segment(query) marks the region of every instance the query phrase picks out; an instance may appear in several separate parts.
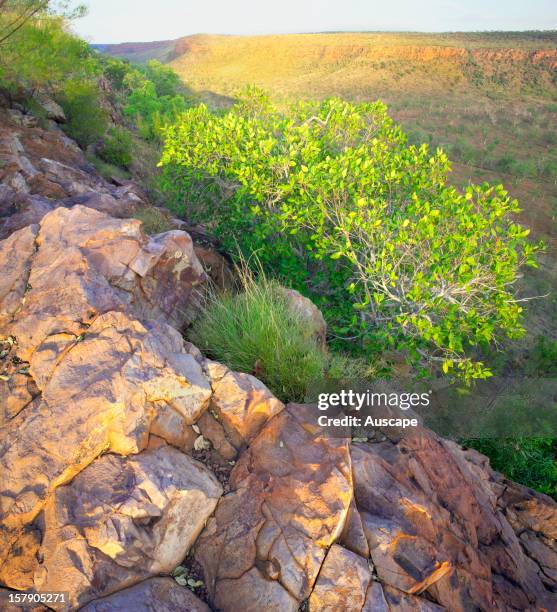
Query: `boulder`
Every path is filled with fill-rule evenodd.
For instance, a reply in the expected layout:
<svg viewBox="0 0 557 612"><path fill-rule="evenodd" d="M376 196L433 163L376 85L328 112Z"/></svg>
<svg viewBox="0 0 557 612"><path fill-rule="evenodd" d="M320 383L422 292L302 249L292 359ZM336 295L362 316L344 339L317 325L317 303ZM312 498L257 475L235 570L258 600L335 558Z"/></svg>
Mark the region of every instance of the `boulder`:
<svg viewBox="0 0 557 612"><path fill-rule="evenodd" d="M146 580L132 587L125 589L107 597L95 600L81 608L81 612L122 612L126 611L143 612L210 612L209 607L186 588L180 587L173 579L160 577Z"/></svg>
<svg viewBox="0 0 557 612"><path fill-rule="evenodd" d="M58 487L45 509L45 535L39 553L41 561L35 572L35 588L40 592L59 590L69 592L70 600L66 606L53 606L57 609L73 609L90 601L134 584L147 577L170 573L186 555L214 509L222 492L222 487L208 469L188 456L169 446L162 446L127 458L111 454L103 455L76 476L69 485Z"/></svg>
<svg viewBox="0 0 557 612"><path fill-rule="evenodd" d="M342 531L352 496L352 475L347 441L314 437L305 427L304 406L291 405L269 421L241 457L231 474L230 483L232 491L221 499L214 516L209 521L196 546L196 558L203 566L207 588L214 605L225 612L229 610L297 610L300 603L310 595L328 548L338 537Z"/></svg>
<svg viewBox="0 0 557 612"><path fill-rule="evenodd" d="M176 326L180 326L190 321L195 311L195 292L205 279L204 273L194 254L191 239L183 232L175 231L148 238L142 232L140 222L135 220L118 220L93 210L78 205L70 209L58 208L45 216L36 235L36 253L23 252L19 267L31 267L24 301L13 321L6 323L19 341L19 357L28 361L31 353L49 336L56 332L80 335L98 313L128 309L137 316L163 320ZM23 230L14 240L29 242L29 230ZM13 249L12 242L0 243L0 254ZM6 307L0 304L0 313Z"/></svg>
<svg viewBox="0 0 557 612"><path fill-rule="evenodd" d="M326 348L327 325L322 313L313 302L294 289L282 288L282 291L292 312L304 322L304 327L308 335L314 338L321 347Z"/></svg>
<svg viewBox="0 0 557 612"><path fill-rule="evenodd" d="M61 106L51 98L45 94L39 94L36 98L36 100L46 114L46 118L51 120L57 123L65 123L67 119L63 110Z"/></svg>
<svg viewBox="0 0 557 612"><path fill-rule="evenodd" d="M358 555L334 543L329 550L320 570L319 576L309 600L309 604L311 612L336 612L340 609L344 612L361 612L366 602L366 596L371 579L371 573L367 561Z"/></svg>
<svg viewBox="0 0 557 612"><path fill-rule="evenodd" d="M429 599L450 610L461 611L470 609L470 601L479 610L506 610L518 605L519 609L555 608L556 604L555 582L548 588L547 573L542 569L553 565L548 536L557 521L557 506L543 496L531 494L540 501L530 503L538 520L531 523L525 517L514 530L506 516L511 510L497 494L499 484L487 465L479 478L480 464L469 461L469 456L455 444L444 441L428 430L420 429L396 442L388 441L372 444L354 444L351 449L354 478L355 501L369 547L370 557L380 581L397 592L412 595L426 593ZM407 597L399 594L400 609L406 609ZM525 491L521 491L521 508L527 505ZM540 546L528 551L530 537ZM540 532L524 531L535 526Z"/></svg>
<svg viewBox="0 0 557 612"><path fill-rule="evenodd" d="M160 405L166 404L180 415L185 422L193 423L207 407L211 393L209 384L195 359L182 351L181 338L175 330L163 324L142 324L119 311L97 316L80 340L68 333L51 336L30 355L31 366L30 371L42 392L40 397L7 423L0 441L0 464L2 471L2 486L0 490L0 515L4 524L15 527L29 522L40 510L55 487L71 479L105 450L125 455L139 452L146 447L151 424Z"/></svg>
<svg viewBox="0 0 557 612"><path fill-rule="evenodd" d="M231 444L238 449L246 446L259 432L265 423L284 408L282 402L275 398L266 386L250 374L228 371L213 383L213 395L211 399L211 410L215 413L223 427Z"/></svg>

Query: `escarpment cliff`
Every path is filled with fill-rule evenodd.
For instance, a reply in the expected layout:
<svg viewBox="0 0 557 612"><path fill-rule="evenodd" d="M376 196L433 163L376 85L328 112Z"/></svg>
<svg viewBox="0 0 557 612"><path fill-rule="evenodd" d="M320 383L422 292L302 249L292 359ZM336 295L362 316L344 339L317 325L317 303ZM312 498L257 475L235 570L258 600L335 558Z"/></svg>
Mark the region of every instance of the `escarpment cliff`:
<svg viewBox="0 0 557 612"><path fill-rule="evenodd" d="M103 612L130 609L256 611L316 610L377 611L553 610L557 608L557 505L549 498L513 483L491 470L486 458L420 428L410 435L366 443L322 437L310 424L310 407L281 403L259 380L209 360L179 333L196 314L207 277L188 234L178 229L147 237L139 221L130 218L135 206L148 204L133 185L118 186L107 183L90 168L78 147L53 126L45 131L20 112L3 109L0 116L0 377L0 583L4 597L9 591L67 592L67 601L47 604L53 609Z"/></svg>

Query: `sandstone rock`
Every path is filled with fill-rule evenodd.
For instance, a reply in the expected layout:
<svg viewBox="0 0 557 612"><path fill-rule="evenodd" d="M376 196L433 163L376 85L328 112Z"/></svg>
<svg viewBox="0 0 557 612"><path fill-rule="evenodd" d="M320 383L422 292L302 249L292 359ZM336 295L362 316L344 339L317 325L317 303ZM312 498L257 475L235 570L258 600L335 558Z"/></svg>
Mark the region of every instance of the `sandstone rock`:
<svg viewBox="0 0 557 612"><path fill-rule="evenodd" d="M344 529L341 535L339 542L347 548L364 558L369 558L369 547L363 527L361 517L353 500L350 507Z"/></svg>
<svg viewBox="0 0 557 612"><path fill-rule="evenodd" d="M230 265L226 259L215 249L200 245L194 245L195 252L205 271L216 287L220 290L231 290L234 286L234 275Z"/></svg>
<svg viewBox="0 0 557 612"><path fill-rule="evenodd" d="M319 344L325 348L326 342L327 326L324 318L321 312L313 302L301 294L297 291L293 289L281 288L293 313L300 317L304 322L308 335L314 337Z"/></svg>
<svg viewBox="0 0 557 612"><path fill-rule="evenodd" d="M214 411L228 436L230 442L238 449L250 442L263 427L265 423L284 408L283 404L273 396L266 386L257 379L249 374L227 371L213 386L213 395L211 401L211 409Z"/></svg>
<svg viewBox="0 0 557 612"><path fill-rule="evenodd" d="M366 561L361 557L335 544L330 549L322 565L318 579L309 600L310 612L336 612L340 609L344 612L360 612L366 601L366 595L371 578L371 573Z"/></svg>
<svg viewBox="0 0 557 612"><path fill-rule="evenodd" d="M489 487L489 472L478 478L479 462L470 465L467 455L456 445L445 442L426 430L419 430L395 442L388 441L367 445L353 445L351 450L354 472L355 499L369 546L371 558L379 579L388 586L412 596L426 592L431 600L450 610L468 610L471 602L479 610L526 609L540 607L550 609L555 606L555 594L546 588L548 576L523 551L529 545L524 540L522 546ZM395 597L401 609L410 609L419 603L400 594ZM543 517L549 517L551 504L547 503L542 511L533 512L539 519L537 526L545 525ZM543 548L530 552L553 565ZM419 605L425 605L420 598Z"/></svg>
<svg viewBox="0 0 557 612"><path fill-rule="evenodd" d="M70 209L59 208L43 217L35 240L38 248L30 263L29 247L23 251L19 268L31 267L28 281L31 286L26 295L26 300L11 325L13 334L18 335L21 359L27 360L46 337L55 333L67 333L79 336L98 313L129 308L136 316L161 319L178 326L190 320L194 313L193 299L196 289L204 280L204 273L194 254L191 239L182 232L171 232L148 239L141 231L140 222L135 220L117 220L88 208L76 206ZM28 230L17 240L29 243ZM4 242L0 247L3 252L14 248Z"/></svg>
<svg viewBox="0 0 557 612"><path fill-rule="evenodd" d="M301 601L309 596L328 548L341 534L352 495L350 461L346 440L315 438L304 428L304 406L292 405L270 420L244 453L232 472L230 482L233 491L222 499L196 546L196 557L204 568L207 588L216 607L224 611L241 609L252 610L295 610Z"/></svg>
<svg viewBox="0 0 557 612"><path fill-rule="evenodd" d="M122 454L137 453L147 445L149 430L160 402L166 403L188 422L194 422L207 406L211 391L198 363L191 356L181 352L181 338L175 330L163 324L142 324L122 313L107 313L96 318L80 341L74 338L71 344L65 339L50 346L48 339L31 357L31 372L42 391L40 401L29 406L7 424L0 441L0 464L3 474L0 492L0 515L5 524L16 527L33 519L54 487L71 479L105 450Z"/></svg>
<svg viewBox="0 0 557 612"><path fill-rule="evenodd" d="M222 487L206 467L171 447L167 446L125 458L110 454L100 457L73 479L70 485L59 487L45 509L45 534L40 551L41 563L35 573L35 586L38 591L62 590L70 592L72 608L160 573L170 573L183 559L215 507L222 492Z"/></svg>
<svg viewBox="0 0 557 612"><path fill-rule="evenodd" d="M390 609L388 605L381 585L379 582L371 581L368 588L364 605L362 608L362 612L390 612ZM396 610L396 607L392 607L393 612Z"/></svg>
<svg viewBox="0 0 557 612"><path fill-rule="evenodd" d="M21 302L26 290L31 267L31 259L35 251L35 242L38 231L38 226L29 226L13 235L9 238L0 242L0 261L2 272L0 279L0 329L10 321L21 306Z"/></svg>
<svg viewBox="0 0 557 612"><path fill-rule="evenodd" d="M178 586L176 582L169 578L152 578L142 582L135 586L125 589L107 597L93 601L82 608L81 612L123 612L127 611L146 612L210 612L209 607L199 599L188 589Z"/></svg>
<svg viewBox="0 0 557 612"><path fill-rule="evenodd" d="M36 100L40 105L45 112L47 118L52 120L58 123L66 123L66 117L64 112L61 106L48 96L44 94L40 94L42 95L37 96Z"/></svg>
<svg viewBox="0 0 557 612"><path fill-rule="evenodd" d="M390 612L441 612L444 610L451 610L451 608L444 608L421 597L406 594L391 587L386 587L383 589Z"/></svg>

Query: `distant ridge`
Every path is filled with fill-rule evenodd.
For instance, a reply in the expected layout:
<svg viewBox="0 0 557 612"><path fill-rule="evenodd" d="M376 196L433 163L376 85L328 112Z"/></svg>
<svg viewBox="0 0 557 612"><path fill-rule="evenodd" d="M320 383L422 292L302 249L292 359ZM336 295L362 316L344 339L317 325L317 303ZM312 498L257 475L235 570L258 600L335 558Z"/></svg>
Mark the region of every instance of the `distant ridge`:
<svg viewBox="0 0 557 612"><path fill-rule="evenodd" d="M175 52L176 40L165 40L163 41L139 42L128 42L113 44L93 44L90 46L99 52L130 61L140 63L144 63L152 59L156 59L162 62L168 62L175 58Z"/></svg>

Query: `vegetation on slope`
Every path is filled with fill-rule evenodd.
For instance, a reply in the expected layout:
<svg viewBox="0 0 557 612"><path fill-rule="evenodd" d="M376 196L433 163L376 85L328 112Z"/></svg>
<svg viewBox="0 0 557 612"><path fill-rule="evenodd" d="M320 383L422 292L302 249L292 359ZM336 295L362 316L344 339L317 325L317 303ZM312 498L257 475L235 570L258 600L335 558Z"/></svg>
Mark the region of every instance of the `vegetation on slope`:
<svg viewBox="0 0 557 612"><path fill-rule="evenodd" d="M352 146L353 159L347 154L342 162L346 166L331 164L331 174L326 174L323 154L329 146L334 150L331 159L339 163L339 134L329 134L319 126L319 121L310 121L314 115L323 122L327 117L322 114L329 104L300 107L294 117L294 121L264 105L270 125L262 124L264 140L257 140L257 134L250 131L257 126L257 119L263 100L259 99L255 105L242 106L241 113L213 117L204 110L189 111L189 121L198 120L189 126L201 132L206 141L198 143L200 148L195 152L178 149L175 153L186 156L170 170L169 176L178 169L188 168L195 171L178 182L178 188L190 187L184 212L189 216L210 219L217 212L209 210L217 194L223 198L216 201L224 212L223 221L232 219L230 228L223 226L223 237L227 240L227 230L238 229L237 237L250 250L262 243L261 258L269 257L268 262L285 251L271 252L270 245L276 246L277 220L281 222L277 231L288 230L283 245L291 256L280 262L287 267L281 270L284 279L307 289L305 281L311 279L318 299L328 315L337 323L335 333L344 336L354 332L365 348L376 352L393 344L406 349L415 360L422 360L424 349L429 359L440 358L448 372L463 363L465 375L484 375L486 371L474 364L468 352L473 345L501 334L518 332L519 326L519 311L511 302L490 302L497 296L506 296L505 281L516 274L521 257L528 248L522 229L507 217L517 206L499 189L490 191L488 187L480 187L459 195L445 184L446 159L439 153L431 155L422 146L408 147L399 129L390 124L381 105L367 106L382 118L378 123L379 136L387 136L385 150L381 152L381 161L391 165L390 170L396 172L392 180L383 180L386 176L377 177L374 186L376 200L384 203L387 185L395 188L395 194L407 205L404 211L390 215L379 205L376 210L369 206L343 208L345 201L340 197L341 207L323 211L311 199L318 193L356 195L357 176L352 165L362 151ZM154 175L154 169L148 161L155 158L166 125L175 122L190 104L191 96L172 71L156 62L140 67L122 61L99 56L69 32L67 19L76 13L61 15L50 11L47 3L10 0L1 4L11 10L0 13L0 30L11 34L1 42L0 65L0 86L16 99L23 100L28 108L39 115L42 111L34 99L35 94L43 92L55 97L63 106L69 121L65 129L89 152L90 159L109 176L114 174L117 165L123 173L138 166L138 156L147 159L143 167L144 176ZM419 318L405 322L397 311L390 282L397 284L398 278L390 278L390 270L381 280L387 291L369 291L366 287L367 270L363 267L366 277L357 276L352 280L351 264L361 272L359 254L368 244L362 239L369 234L369 225L383 219L377 234L386 245L391 245L396 253L386 253L383 261L396 267L405 235L415 241L411 247L420 249L420 239L426 237L428 231L442 229L443 240L453 237L458 229L447 224L440 226L434 215L422 227L420 220L425 216L430 217L435 208L424 209L430 195L437 197L443 206L456 213L458 218L470 217L471 211L466 211L467 202L472 202L480 209L472 215L473 229L481 232L487 209L492 209L501 213L500 228L501 250L487 251L487 256L474 259L474 264L466 260L462 269L457 270L458 281L462 282L468 272L464 266L476 266L475 271L495 266L496 260L502 259L502 268L490 270L497 286L495 291L489 292L484 296L476 295L484 321L468 321L431 300L432 279L438 274L440 279L446 277L450 263L454 263L454 251L448 262L426 258L429 265L437 268L430 278L420 279L411 298L416 304L422 300L426 314L434 314L430 321L421 327L415 323ZM361 363L342 357L323 366L319 353L315 353L316 362L308 361L308 367L300 367L298 357L305 363L304 346L296 345L295 339L303 337L303 332L294 327L294 334L283 331L289 327L273 325L270 311L280 310L280 300L269 287L275 286L272 280L267 286L260 281L259 287L265 287L267 302L249 300L250 290L246 290L238 296L226 296L208 310L207 318L213 315L212 323L218 322L227 333L210 336L214 329L200 321L197 328L199 342L210 350L223 351L222 356L234 367L251 372L261 355L266 356L265 348L272 347L291 350L284 363L292 364L292 354L298 365L286 368L274 359L275 352L267 359L261 375L285 399L301 398L308 377L324 367L344 373L356 363L361 372ZM494 442L479 447L491 456L496 468L530 485L555 494L555 448L553 443L544 439L533 441ZM344 82L340 91L350 98L368 97L370 92L365 89L370 83L360 75L351 75L351 64L358 63L358 54L348 60L342 56L327 58L325 54L306 66L305 72L296 71L296 86L292 86L288 76L272 70L284 86L283 98L288 97L298 87L317 97L339 91L330 86L338 76ZM510 83L523 91L534 92L542 98L545 110L543 116L536 112L540 107L537 101L529 115L535 119L535 133L539 132L540 146L551 148L551 127L544 124L544 120L550 121L555 111L547 94L552 85L544 68L544 59L540 67L522 75L511 74L508 78L500 74L490 76L487 80L474 76L476 68L469 63L465 68L464 79L457 74L453 82L455 98L468 105L469 99L461 95L460 86L472 83L478 92L484 86L496 85L494 90L503 91ZM259 198L252 202L245 175L240 174L237 167L226 168L225 159L218 160L219 170L208 182L204 173L207 168L194 168L207 152L206 148L211 142L206 123L228 129L226 121L234 120L239 133L229 134L229 145L245 149L247 171L253 172L254 189L258 190ZM440 82L438 69L418 62L417 67L393 57L392 63L374 66L374 77L392 74L400 93L411 81ZM494 163L465 157L470 153L461 142L451 142L452 152L467 162L480 163L493 171L504 173L518 173L521 152L518 148L515 160L503 158L505 154L505 145L486 141L485 149ZM265 153L270 134L269 125L291 139L299 164L285 168L288 181L280 180L281 166L271 167ZM256 209L263 203L281 204L281 199L288 191L302 199L300 210L296 206L280 211L284 218L263 215L264 223L255 225L257 230L249 234L241 232L247 227L253 229L253 220L261 218L262 211ZM420 146L422 139L434 144L444 144L443 138L452 138L454 131L458 132L458 122L455 130L443 134L438 130L434 132L425 124L416 125L412 138ZM524 166L523 176L549 182L553 179L552 165L538 155L533 166ZM521 119L508 124L508 139L505 125L508 115L495 116L499 126L503 126L502 139L513 142L514 134L527 129L526 122ZM543 40L543 36L530 35L527 41L513 39L512 46L523 46L528 53L538 48L551 46L553 39ZM553 368L554 350L550 342L539 347L540 362L546 370ZM339 108L349 109L339 123L346 131L346 137L350 138L351 121L356 120L361 107L354 113L354 109L338 101ZM476 131L488 115L481 115L481 121L471 115L470 132L464 132L461 136L479 142ZM182 42L182 51L203 51L204 39ZM416 109L421 121L427 122L428 106L423 107L423 97L417 97ZM318 73L313 80L308 77L321 65L330 71L333 67L336 76L326 78ZM151 231L158 231L165 226L150 215L150 211L141 211L150 221ZM482 38L471 35L466 43L470 49L483 47ZM429 191L428 198L419 198L417 203L405 197L416 187L422 195ZM11 16L21 14L25 17L13 32ZM455 41L437 39L433 46L450 47ZM212 77L205 82L200 81L197 87L214 89ZM236 90L243 77L237 73L230 81ZM492 46L503 47L507 44L502 34ZM312 92L312 88L319 81L325 89L320 93ZM325 176L332 183L324 189L318 182ZM369 318L369 311L374 309L387 317L384 322L377 313ZM405 112L411 105L405 105L399 95L401 106L396 112ZM448 72L440 74L453 78L453 68L445 64ZM301 117L311 125L307 130L301 129ZM403 64L407 73L396 75L395 70ZM323 212L316 225L313 213L317 210ZM376 86L379 81L372 83L375 98L380 91ZM447 123L441 116L437 123L443 128ZM223 340L228 343L228 355L224 354ZM257 150L252 146L256 140L262 148ZM419 37L413 37L416 44L425 43L425 39L419 43ZM265 60L265 55L255 55L259 61ZM318 240L312 242L311 234L316 233ZM341 235L348 229L348 241ZM260 342L256 347L252 341L259 338ZM243 364L238 361L239 355L245 358ZM483 55L472 56L480 62ZM351 202L358 203L360 198L352 198ZM179 202L184 203L182 191ZM476 104L482 105L482 100L476 100ZM250 309L251 317L244 315ZM218 138L227 134L225 129ZM345 168L347 176L341 176ZM240 319L233 316L242 313ZM366 51L360 57L365 59ZM271 149L277 145L271 142ZM350 232L356 230L354 237ZM273 196L279 199L273 202Z"/></svg>
<svg viewBox="0 0 557 612"><path fill-rule="evenodd" d="M177 202L187 202L189 217L209 224L229 248L236 240L247 256L256 251L264 265L300 290L311 293L339 335L350 336L369 355L391 348L405 351L415 365L441 364L445 373L455 371L467 379L489 375L487 368L469 355L473 347L521 335L521 308L512 289L522 265L536 266L534 255L538 247L527 241L528 231L511 220L519 205L500 187L470 185L463 193L446 184L450 165L443 151L409 145L402 130L392 122L383 103L353 104L336 99L297 105L282 113L258 90L251 90L227 114L212 114L204 104L183 114L176 125L168 129L161 164L165 167L167 184Z"/></svg>

